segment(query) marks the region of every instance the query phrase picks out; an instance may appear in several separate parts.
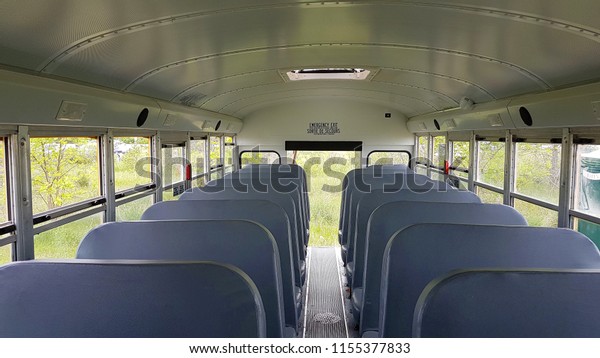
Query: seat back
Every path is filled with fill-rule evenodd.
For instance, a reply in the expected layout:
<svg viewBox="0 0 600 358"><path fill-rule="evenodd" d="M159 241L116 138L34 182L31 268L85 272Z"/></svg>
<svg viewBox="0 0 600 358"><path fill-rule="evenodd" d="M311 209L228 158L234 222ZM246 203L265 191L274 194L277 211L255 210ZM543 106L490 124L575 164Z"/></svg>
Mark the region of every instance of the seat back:
<svg viewBox="0 0 600 358"><path fill-rule="evenodd" d="M162 221L111 222L99 226L90 231L83 239L77 251L77 258L84 259L166 260L193 261L211 261L220 262L238 267L250 277L256 285L264 303L267 323L267 336L272 337L283 337L284 317L281 272L277 246L271 234L261 225L254 222L238 220L193 220L185 221L171 220Z"/></svg>
<svg viewBox="0 0 600 358"><path fill-rule="evenodd" d="M303 179L299 171L282 173L275 170L264 170L260 171L255 171L235 172L227 175L224 178L209 182L205 187L200 189L204 191L216 191L220 187L232 187L244 191L246 187L251 187L254 191L263 192L268 192L273 191L289 195L294 201L299 212L302 224L304 229L308 229L309 225L309 216L307 198L305 191L306 183Z"/></svg>
<svg viewBox="0 0 600 358"><path fill-rule="evenodd" d="M342 183L342 193L340 210L339 229L340 235L339 240L342 244L342 236L343 227L347 224L345 218L349 210L346 206L349 204L348 200L349 187L354 185L355 181L354 179L356 175L362 175L362 173L370 173L377 177L385 173L387 174L392 173L399 173L414 174L414 171L405 165L374 165L364 168L359 168L351 170L344 176Z"/></svg>
<svg viewBox="0 0 600 358"><path fill-rule="evenodd" d="M600 312L597 308L597 301L600 294L600 270L561 270L557 271L539 270L482 270L480 271L460 271L432 282L423 292L416 307L413 333L415 337L447 337L476 338L480 337L509 338L573 338L600 337Z"/></svg>
<svg viewBox="0 0 600 358"><path fill-rule="evenodd" d="M423 191L415 190L406 190L387 192L381 189L378 189L367 195L363 195L356 207L356 211L354 223L350 231L347 252L348 257L347 261L352 263L353 269L358 272L362 273L364 269L365 250L368 221L373 211L383 204L390 202L402 201L407 202L436 202L459 203L482 203L476 194L467 191L449 190L427 190Z"/></svg>
<svg viewBox="0 0 600 358"><path fill-rule="evenodd" d="M387 192L393 192L403 190L416 190L420 191L435 190L439 191L448 190L455 190L443 182L432 180L424 175L400 173L385 173L378 175L371 173L364 173L361 175L356 175L350 178L348 189L346 196L344 219L344 226L342 227L341 242L342 246L347 243L350 236L349 234L355 219L354 215L356 214L356 206L362 196L376 190L381 189Z"/></svg>
<svg viewBox="0 0 600 358"><path fill-rule="evenodd" d="M386 249L382 275L384 283L381 292L381 334L387 336L407 337L411 335L413 313L420 294L429 282L454 270L461 269L472 269L493 267L504 268L600 268L600 255L594 244L585 236L572 230L550 228L447 224L417 224L397 233L390 241Z"/></svg>
<svg viewBox="0 0 600 358"><path fill-rule="evenodd" d="M261 176L265 172L275 173L285 177L299 178L301 183L303 200L308 218L310 218L310 208L308 198L308 194L307 185L308 181L306 172L302 167L296 164L251 164L243 167L238 171L242 173L248 172L253 173L260 173Z"/></svg>
<svg viewBox="0 0 600 358"><path fill-rule="evenodd" d="M494 204L456 203L404 202L390 202L380 206L372 213L368 223L366 240L364 272L360 273L356 270L353 281L353 291L359 287L363 287L363 300L361 308L360 333L377 330L379 325L379 307L382 265L385 248L392 235L412 225L422 223L450 223L512 225L527 225L526 220L512 207Z"/></svg>
<svg viewBox="0 0 600 358"><path fill-rule="evenodd" d="M233 266L204 262L185 263L163 262L124 262L85 260L69 260L65 261L26 261L0 266L0 337L7 338L185 338L265 337L265 319L262 301L256 287L246 274Z"/></svg>
<svg viewBox="0 0 600 358"><path fill-rule="evenodd" d="M273 236L277 244L280 257L281 270L282 276L284 306L286 323L290 326L296 326L296 292L294 286L302 287L301 276L297 247L293 241L288 216L280 206L272 202L264 200L181 200L155 203L142 214L142 220L225 220L229 219L254 221L264 226Z"/></svg>
<svg viewBox="0 0 600 358"><path fill-rule="evenodd" d="M210 192L204 191L198 188L194 188L185 192L180 196L179 200L267 200L277 204L283 208L287 214L292 227L292 233L294 237L294 241L298 248L299 255L301 262L305 261L306 248L304 242L304 234L300 222L300 214L293 199L283 193L279 193L272 191L266 192L254 191L250 189L246 192L241 192L231 189L226 188L222 191Z"/></svg>

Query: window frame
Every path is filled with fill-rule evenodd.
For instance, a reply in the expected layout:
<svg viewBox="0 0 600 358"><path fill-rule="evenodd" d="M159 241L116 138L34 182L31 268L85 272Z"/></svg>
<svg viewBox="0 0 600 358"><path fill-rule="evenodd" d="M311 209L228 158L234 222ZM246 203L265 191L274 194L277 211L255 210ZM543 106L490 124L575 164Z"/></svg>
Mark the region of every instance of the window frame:
<svg viewBox="0 0 600 358"><path fill-rule="evenodd" d="M249 150L245 150L241 151L238 157L238 162L239 168L242 168L243 163L242 162L242 156L247 153L274 153L277 157L278 164L281 164L281 158L280 153L274 150L265 150L255 149L251 149Z"/></svg>
<svg viewBox="0 0 600 358"><path fill-rule="evenodd" d="M232 136L222 135L222 146L223 154L222 152L223 170L223 175L230 173L234 171L236 167L235 155L236 141L236 137ZM226 163L227 156L226 151L231 150L231 164ZM226 138L231 138L231 143L227 142Z"/></svg>
<svg viewBox="0 0 600 358"><path fill-rule="evenodd" d="M132 133L122 134L120 133L113 135L113 160L112 173L115 189L115 210L119 206L147 195L153 195L157 190L158 185L155 181L155 173L152 173L151 178L151 182L146 184L141 184L122 190L117 190L116 185L116 174L114 162L114 142L119 138L148 138L149 152L151 160L150 166L153 167L152 158L153 154L155 153L153 136L142 134L137 135ZM158 170L162 172L162 168Z"/></svg>
<svg viewBox="0 0 600 358"><path fill-rule="evenodd" d="M545 142L538 142L540 141L531 142L527 140L523 140L519 139L514 141L513 144L514 150L513 154L514 160L513 159L514 165L512 169L513 179L513 185L510 191L511 203L515 199L528 202L545 208L557 211L559 210L559 204L554 204L550 202L523 193L517 192L517 178L518 174L517 167L518 164L517 147L519 143L544 144L557 144L559 143ZM559 185L559 191L558 198L560 201L560 182ZM562 154L562 145L561 147L561 156ZM560 171L562 171L562 162Z"/></svg>
<svg viewBox="0 0 600 358"><path fill-rule="evenodd" d="M28 140L39 138L86 138L95 139L98 147L98 155L99 195L94 197L35 214L33 214L33 236L87 217L99 213L106 211L107 205L107 199L103 192L103 180L104 162L102 158L103 144L102 136L106 133L100 134L95 131L82 131L68 130L64 132L56 132L56 129L50 130L46 130L43 128L36 128L29 132Z"/></svg>
<svg viewBox="0 0 600 358"><path fill-rule="evenodd" d="M473 150L471 141L459 140L452 140L447 137L446 148L447 146L447 153L448 169L447 178L453 182L460 183L464 184L468 189L471 181L472 172L471 168L472 168L471 162L472 154L472 150ZM468 143L469 155L469 164L467 169L460 168L453 165L452 164L454 160L454 142L461 142ZM453 171L461 172L467 174L466 178L454 174ZM452 185L460 189L460 184L457 186L453 184Z"/></svg>
<svg viewBox="0 0 600 358"><path fill-rule="evenodd" d="M12 188L13 184L12 181L13 174L12 163L11 140L11 134L15 134L17 131L6 129L2 129L0 132L0 140L4 143L2 143L4 151L4 164L6 199L6 206L7 220L0 223L0 247L10 247L11 253L11 261L16 261L17 234L16 236L17 227L14 216L15 212L13 205L16 201L12 199L14 194Z"/></svg>
<svg viewBox="0 0 600 358"><path fill-rule="evenodd" d="M561 182L567 181L567 185L571 192L568 199L569 206L566 215L570 229L578 230L575 226L578 219L584 220L600 226L600 215L596 216L581 211L576 208L577 190L578 192L577 182L579 178L578 171L579 145L593 144L598 145L600 150L600 134L592 130L592 135L584 134L587 130L581 129L581 136L570 133L566 139L570 144L570 152L566 153L563 153L563 166L566 162L569 166L571 175L566 178L562 178ZM560 216L559 218L559 225L561 224ZM563 144L565 140L563 137ZM560 209L564 209L562 206ZM559 207L561 203L559 202Z"/></svg>
<svg viewBox="0 0 600 358"><path fill-rule="evenodd" d="M369 167L370 165L369 161L370 157L372 154L381 153L403 153L408 155L408 164L407 164L409 168L412 168L412 156L409 150L372 150L367 154L366 161L366 166Z"/></svg>
<svg viewBox="0 0 600 358"><path fill-rule="evenodd" d="M193 182L199 179L208 177L208 180L210 180L210 174L209 176L210 168L208 168L210 155L209 153L208 135L204 135L202 136L191 136L189 141L190 145L190 156L189 160L192 165L192 176L191 181ZM192 161L191 149L193 141L203 141L203 147L204 147L203 151L204 153L202 167L202 172L194 175L194 164Z"/></svg>
<svg viewBox="0 0 600 358"><path fill-rule="evenodd" d="M506 170L504 170L503 186L501 187L481 181L479 177L480 143L483 142L495 142L504 143L505 146L504 151L504 169L506 168L506 143L502 138L494 137L496 138L482 137L478 137L476 134L475 139L475 148L473 149L475 152L475 156L477 172L472 173L474 187L481 187L488 190L493 191L500 194L505 195L505 185L507 173ZM470 166L473 167L474 163L470 163Z"/></svg>
<svg viewBox="0 0 600 358"><path fill-rule="evenodd" d="M171 190L175 187L179 187L183 185L185 187L186 182L185 171L186 161L190 162L186 157L186 142L182 142L184 143L170 144L161 143L161 159L163 163L161 165L161 172L162 176L161 181L161 190L164 192ZM183 156L182 157L184 161L182 171L182 179L171 183L167 185L164 185L164 180L162 179L165 175L164 164L165 159L163 150L168 148L181 148Z"/></svg>

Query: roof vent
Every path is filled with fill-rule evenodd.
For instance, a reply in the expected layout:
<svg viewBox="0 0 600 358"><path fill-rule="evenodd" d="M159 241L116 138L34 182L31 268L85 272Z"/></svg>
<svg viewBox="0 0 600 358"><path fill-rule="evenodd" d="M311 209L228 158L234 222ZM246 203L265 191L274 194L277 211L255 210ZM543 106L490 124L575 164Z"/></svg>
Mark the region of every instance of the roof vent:
<svg viewBox="0 0 600 358"><path fill-rule="evenodd" d="M366 80L371 72L370 70L358 68L312 68L308 69L298 69L285 72L290 81L311 80Z"/></svg>

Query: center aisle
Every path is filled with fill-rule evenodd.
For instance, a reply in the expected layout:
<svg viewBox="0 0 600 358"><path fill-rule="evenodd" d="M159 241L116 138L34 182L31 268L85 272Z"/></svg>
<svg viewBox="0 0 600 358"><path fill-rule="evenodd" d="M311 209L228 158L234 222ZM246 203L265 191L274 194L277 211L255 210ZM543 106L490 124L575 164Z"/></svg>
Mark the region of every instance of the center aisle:
<svg viewBox="0 0 600 358"><path fill-rule="evenodd" d="M348 332L344 310L344 301L339 269L339 263L335 247L308 247L308 271L305 309L303 317L304 329L303 338L344 338L348 337Z"/></svg>

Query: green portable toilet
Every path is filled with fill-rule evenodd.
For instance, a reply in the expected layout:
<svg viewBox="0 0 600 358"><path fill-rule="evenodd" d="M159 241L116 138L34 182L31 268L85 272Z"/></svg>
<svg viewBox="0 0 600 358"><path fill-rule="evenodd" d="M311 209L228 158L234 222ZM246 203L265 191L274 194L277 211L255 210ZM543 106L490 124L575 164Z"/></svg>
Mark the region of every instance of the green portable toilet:
<svg viewBox="0 0 600 358"><path fill-rule="evenodd" d="M580 204L582 209L595 216L600 215L600 150L581 155L581 173ZM582 220L578 220L577 230L587 236L600 248L600 225L592 223Z"/></svg>

